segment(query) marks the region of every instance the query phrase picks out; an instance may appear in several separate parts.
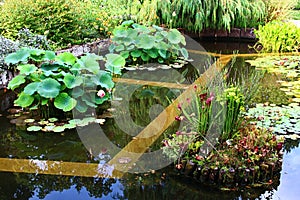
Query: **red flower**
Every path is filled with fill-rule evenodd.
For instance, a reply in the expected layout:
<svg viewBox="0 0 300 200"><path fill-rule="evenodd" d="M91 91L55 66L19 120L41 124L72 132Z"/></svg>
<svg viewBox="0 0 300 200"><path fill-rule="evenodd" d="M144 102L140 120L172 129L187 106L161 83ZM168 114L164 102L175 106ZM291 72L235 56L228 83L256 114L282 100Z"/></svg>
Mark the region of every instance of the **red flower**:
<svg viewBox="0 0 300 200"><path fill-rule="evenodd" d="M177 106L178 109L181 110L182 110L182 104L180 102Z"/></svg>
<svg viewBox="0 0 300 200"><path fill-rule="evenodd" d="M211 93L209 98L207 98L206 103L209 107L210 106L213 99L214 99L214 95Z"/></svg>
<svg viewBox="0 0 300 200"><path fill-rule="evenodd" d="M207 97L207 93L203 93L199 95L201 100L201 101L205 101Z"/></svg>

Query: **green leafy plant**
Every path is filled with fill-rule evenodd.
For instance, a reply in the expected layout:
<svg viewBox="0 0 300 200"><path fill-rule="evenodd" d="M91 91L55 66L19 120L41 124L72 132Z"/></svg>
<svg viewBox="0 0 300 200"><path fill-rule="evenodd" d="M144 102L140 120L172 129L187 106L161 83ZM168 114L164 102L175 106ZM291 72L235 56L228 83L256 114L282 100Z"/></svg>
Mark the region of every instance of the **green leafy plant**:
<svg viewBox="0 0 300 200"><path fill-rule="evenodd" d="M47 35L48 39L56 43L55 47L65 47L70 44L79 44L101 36L99 29L102 23L97 19L102 17L97 14L98 7L90 1L68 0L51 0L47 1L37 0L23 0L19 1L13 0L5 1L0 10L0 34L11 39L16 39L19 29L26 28L35 33L41 35Z"/></svg>
<svg viewBox="0 0 300 200"><path fill-rule="evenodd" d="M190 1L180 0L174 1L176 0L160 1L156 0L154 1L143 1L140 12L136 14L138 20L144 23L150 21L154 24L164 24L170 27L183 28L189 31L198 32L204 29L220 29L229 30L233 27L256 27L258 24L263 23L266 10L264 2L261 0L252 1L248 0L224 0L208 1L204 0L198 1L194 0Z"/></svg>
<svg viewBox="0 0 300 200"><path fill-rule="evenodd" d="M47 36L33 34L30 30L26 29L20 29L17 35L17 40L19 48L24 47L39 49L47 50L51 50L51 48L46 37Z"/></svg>
<svg viewBox="0 0 300 200"><path fill-rule="evenodd" d="M284 1L278 0L263 0L265 4L266 8L266 10L265 21L268 22L276 20L278 21L283 20L285 20L289 18L291 14L292 9L296 6L296 0L288 0Z"/></svg>
<svg viewBox="0 0 300 200"><path fill-rule="evenodd" d="M254 30L254 32L257 38L258 38L258 42L254 45L254 49L258 51L265 52L286 52L299 51L300 47L300 28L299 28L295 25L293 23L277 21L273 21L263 26L259 26L257 30Z"/></svg>
<svg viewBox="0 0 300 200"><path fill-rule="evenodd" d="M110 52L118 53L126 59L127 65L138 65L150 63L172 64L180 60L180 55L182 55L184 59L188 59L188 53L186 49L180 46L186 44L184 36L176 29L164 30L163 28L156 26L148 27L135 23L132 21L124 21L122 25L116 28L113 32L112 43L109 48Z"/></svg>
<svg viewBox="0 0 300 200"><path fill-rule="evenodd" d="M300 57L298 56L266 56L268 57L257 58L253 60L248 60L246 61L259 70L266 70L271 73L279 74L280 75L284 75L284 77L282 77L277 81L281 86L280 90L282 90L287 96L292 98L291 100L295 102L300 102L300 84L299 77L300 79L300 74L298 69L300 65Z"/></svg>
<svg viewBox="0 0 300 200"><path fill-rule="evenodd" d="M228 139L233 138L233 136L236 132L239 126L240 121L241 123L240 113L244 108L245 100L244 96L241 91L238 87L230 87L226 89L225 89L223 94L219 99L219 100L223 105L225 101L225 106L224 104L226 110L225 119L223 130L223 132L221 136L221 140L224 141Z"/></svg>
<svg viewBox="0 0 300 200"><path fill-rule="evenodd" d="M14 52L18 49L18 45L13 41L8 39L1 36L0 37L0 70L7 69L11 68L10 67L9 65L4 62L4 58L10 53Z"/></svg>
<svg viewBox="0 0 300 200"><path fill-rule="evenodd" d="M250 117L254 122L257 126L265 128L275 133L275 134L279 134L284 136L289 137L294 134L300 135L300 106L296 103L292 103L288 105L279 106L275 104L270 104L264 103L266 104L256 104L256 106L248 109L243 115Z"/></svg>
<svg viewBox="0 0 300 200"><path fill-rule="evenodd" d="M37 109L43 112L43 116L47 118L51 115L55 115L56 110L67 112L75 109L79 112L84 112L89 108L94 108L101 104L110 98L110 92L114 85L112 78L112 74L121 74L121 67L125 65L124 58L116 54L108 54L104 57L93 54L88 54L78 59L72 54L67 52L57 55L52 51L33 49L23 48L18 51L7 56L5 62L11 64L18 64L19 75L13 78L8 84L8 88L19 93L15 103L24 108ZM105 61L105 70L100 70L99 60Z"/></svg>

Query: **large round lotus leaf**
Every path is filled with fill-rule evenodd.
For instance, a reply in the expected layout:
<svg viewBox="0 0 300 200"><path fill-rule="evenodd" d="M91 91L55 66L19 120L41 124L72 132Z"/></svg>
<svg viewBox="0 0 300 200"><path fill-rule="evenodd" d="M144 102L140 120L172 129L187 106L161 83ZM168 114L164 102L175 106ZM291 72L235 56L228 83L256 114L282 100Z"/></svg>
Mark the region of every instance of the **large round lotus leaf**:
<svg viewBox="0 0 300 200"><path fill-rule="evenodd" d="M19 70L20 70L20 74L23 74L28 75L32 73L37 70L37 67L32 64L28 64L24 65L20 65L16 68Z"/></svg>
<svg viewBox="0 0 300 200"><path fill-rule="evenodd" d="M63 80L63 81L65 84L67 88L71 89L82 84L83 83L83 79L81 77L72 75L73 74L66 74Z"/></svg>
<svg viewBox="0 0 300 200"><path fill-rule="evenodd" d="M61 85L59 82L51 78L46 78L41 82L38 88L38 92L42 97L49 98L55 98L59 93Z"/></svg>
<svg viewBox="0 0 300 200"><path fill-rule="evenodd" d="M54 103L55 107L64 111L65 112L72 110L76 105L77 101L73 98L71 97L66 93L62 93L60 94L55 98Z"/></svg>
<svg viewBox="0 0 300 200"><path fill-rule="evenodd" d="M40 82L35 82L28 84L24 89L24 93L29 94L27 95L31 95L34 94L37 90L40 84Z"/></svg>
<svg viewBox="0 0 300 200"><path fill-rule="evenodd" d="M76 58L73 54L68 52L63 52L65 53L62 53L55 57L55 60L59 62L65 63L71 65L72 65L76 62Z"/></svg>
<svg viewBox="0 0 300 200"><path fill-rule="evenodd" d="M45 53L43 57L43 60L53 60L55 57L55 52L51 51L45 51Z"/></svg>
<svg viewBox="0 0 300 200"><path fill-rule="evenodd" d="M22 84L25 83L25 76L21 75L19 75L15 77L9 82L8 86L8 90L9 89L13 90L17 88Z"/></svg>
<svg viewBox="0 0 300 200"><path fill-rule="evenodd" d="M155 38L156 37L145 34L141 34L143 35L140 35L136 43L136 45L138 48L145 49L149 49L153 48L153 47L155 44Z"/></svg>
<svg viewBox="0 0 300 200"><path fill-rule="evenodd" d="M179 31L175 29L171 29L168 33L167 35L167 39L168 39L170 43L174 44L178 44L182 41L182 37L183 37Z"/></svg>
<svg viewBox="0 0 300 200"><path fill-rule="evenodd" d="M10 54L5 58L5 62L9 64L17 64L19 62L23 62L27 61L27 60L30 55L29 51L27 50L29 49L23 48L25 49L21 49L16 52Z"/></svg>
<svg viewBox="0 0 300 200"><path fill-rule="evenodd" d="M15 100L14 103L24 108L29 106L33 103L34 99L34 97L30 95L23 92L22 92L18 98L18 99Z"/></svg>
<svg viewBox="0 0 300 200"><path fill-rule="evenodd" d="M101 60L102 58L103 57L93 54L87 54L86 56L82 56L78 61L79 64L80 62L82 69L83 67L83 69L95 74L100 68L98 60Z"/></svg>

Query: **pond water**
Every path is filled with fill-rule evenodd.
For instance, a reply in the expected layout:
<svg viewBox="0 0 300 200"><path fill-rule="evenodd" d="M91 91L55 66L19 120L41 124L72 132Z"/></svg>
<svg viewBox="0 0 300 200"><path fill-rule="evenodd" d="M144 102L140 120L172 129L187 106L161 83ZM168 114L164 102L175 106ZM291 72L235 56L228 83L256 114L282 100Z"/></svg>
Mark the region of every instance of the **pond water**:
<svg viewBox="0 0 300 200"><path fill-rule="evenodd" d="M176 199L202 199L207 200L220 199L299 199L300 193L298 187L300 183L300 140L285 140L283 162L280 176L264 188L245 188L239 191L221 191L210 186L200 184L192 179L179 174L172 166L139 174L126 174L121 178L107 178L91 173L90 166L103 166L111 157L110 152L103 151L95 153L86 148L76 130L72 130L62 133L28 132L21 126L12 125L5 109L10 107L12 95L2 93L1 98L5 99L5 104L0 107L0 134L1 138L0 153L0 199L64 199ZM170 101L182 93L184 88L169 88L158 86L137 87L133 84L129 85L123 84L119 87L124 87L121 91L131 91L136 98L130 99L130 116L140 127L146 127L157 115L163 109L169 105ZM271 103L285 103L284 94L280 93L274 75L266 74L259 78L260 82L253 103L269 101ZM124 134L124 129L120 128L112 116L114 112L102 113L107 121L101 127L108 139L121 149L133 139L134 135ZM183 84L191 84L195 79L193 69L181 69L176 72L185 73L183 82L181 76L174 78L178 74L174 71L173 79L165 79L162 71L152 73L160 73L160 79L150 81L162 81L175 83L179 81ZM230 72L231 77L239 77L245 81L251 81L243 78L243 73L239 73L241 68L248 76L253 70L242 57L234 64L240 68L233 68ZM123 107L120 100L125 100L121 93L118 99L113 106ZM72 168L74 164L83 163L79 173ZM151 146L150 151L159 148L161 144L159 140ZM171 132L176 130L176 124L165 130ZM153 105L162 105L156 110L151 110ZM65 169L56 170L55 166L65 166ZM16 158L16 162L7 163ZM145 73L143 80L148 77ZM39 166L39 171L34 170ZM136 77L142 77L139 73ZM49 167L51 172L47 173ZM111 105L106 105L109 109Z"/></svg>

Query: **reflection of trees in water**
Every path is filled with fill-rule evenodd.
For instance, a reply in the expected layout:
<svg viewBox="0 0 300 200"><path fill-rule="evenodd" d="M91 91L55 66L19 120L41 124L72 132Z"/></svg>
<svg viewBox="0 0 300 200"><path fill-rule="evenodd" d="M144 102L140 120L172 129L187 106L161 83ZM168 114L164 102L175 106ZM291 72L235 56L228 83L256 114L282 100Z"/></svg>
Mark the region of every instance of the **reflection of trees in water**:
<svg viewBox="0 0 300 200"><path fill-rule="evenodd" d="M90 197L100 198L109 194L112 192L112 185L117 182L115 179L101 178L92 178L80 177L62 176L44 175L26 174L19 174L5 173L1 174L1 181L4 175L5 176L5 180L9 181L9 187L4 187L7 183L0 183L0 199L28 199L35 195L40 199L45 198L49 193L54 191L61 192L69 189L73 186L79 193L83 187L87 190Z"/></svg>
<svg viewBox="0 0 300 200"><path fill-rule="evenodd" d="M293 150L292 149L299 147L300 139L296 140L286 139L284 145L284 151L285 153L289 153Z"/></svg>

